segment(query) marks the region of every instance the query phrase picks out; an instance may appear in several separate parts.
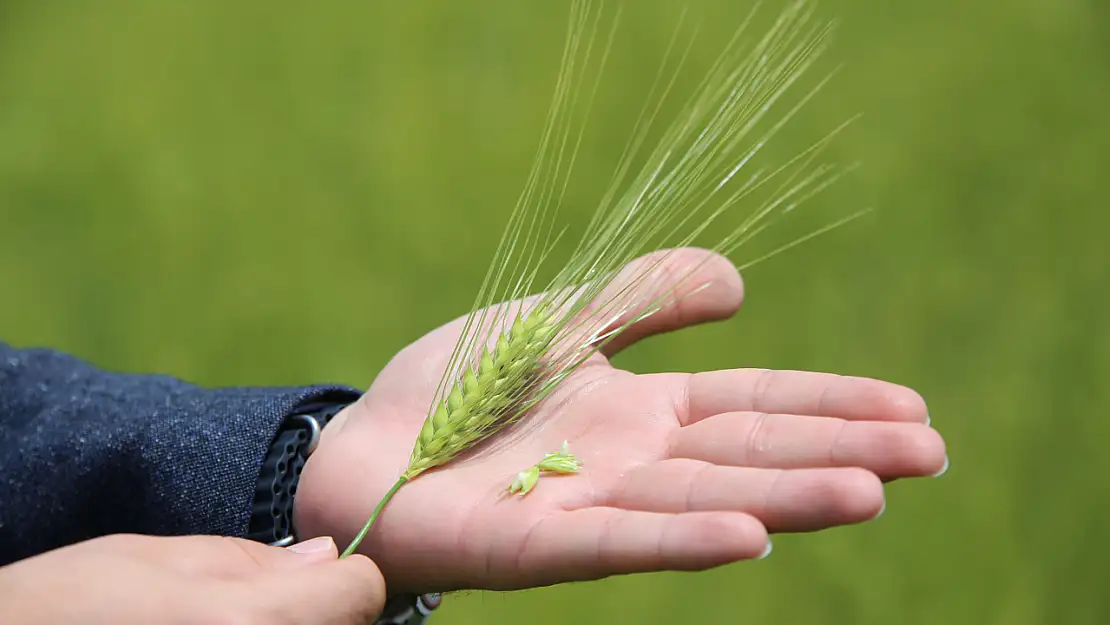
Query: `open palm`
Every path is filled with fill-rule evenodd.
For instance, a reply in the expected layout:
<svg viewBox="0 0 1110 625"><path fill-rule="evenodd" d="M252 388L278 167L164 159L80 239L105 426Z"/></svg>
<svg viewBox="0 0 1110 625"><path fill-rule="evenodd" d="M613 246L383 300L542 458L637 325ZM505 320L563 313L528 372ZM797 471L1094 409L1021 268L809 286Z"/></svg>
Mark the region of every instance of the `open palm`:
<svg viewBox="0 0 1110 625"><path fill-rule="evenodd" d="M360 550L379 563L392 592L473 588L514 589L635 572L702 569L763 555L770 546L768 533L814 530L873 519L883 508L883 480L938 474L947 463L943 439L928 426L925 402L911 389L875 380L814 373L744 369L708 372L638 375L611 367L607 357L645 336L730 316L739 306L743 288L731 264L717 257L701 267L696 282L713 284L633 327L578 370L526 418L473 453L407 483L387 507ZM403 469L463 324L460 319L431 332L397 354L363 397L325 430L323 442L305 469L295 520L302 533L350 539ZM504 493L514 475L557 449L565 439L584 466L578 475L544 477L526 498ZM703 259L708 252L683 250L658 269L664 273Z"/></svg>

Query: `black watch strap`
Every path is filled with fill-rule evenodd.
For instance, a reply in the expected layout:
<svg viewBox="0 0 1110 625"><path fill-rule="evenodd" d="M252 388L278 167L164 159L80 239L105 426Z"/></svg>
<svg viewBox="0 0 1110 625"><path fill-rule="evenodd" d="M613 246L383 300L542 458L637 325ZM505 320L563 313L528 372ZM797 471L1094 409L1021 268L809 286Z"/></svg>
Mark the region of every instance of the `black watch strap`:
<svg viewBox="0 0 1110 625"><path fill-rule="evenodd" d="M308 457L318 445L322 429L345 405L328 404L321 406L310 406L290 416L281 426L264 460L256 487L246 538L276 546L287 546L297 541L292 525L292 511L300 475Z"/></svg>
<svg viewBox="0 0 1110 625"><path fill-rule="evenodd" d="M319 443L321 431L346 405L327 404L306 407L287 418L280 428L265 458L256 487L248 531L246 538L280 547L294 544L297 540L292 523L292 511L300 476L307 459ZM434 593L419 595L397 595L389 598L382 613L374 625L423 625L441 602L441 595Z"/></svg>

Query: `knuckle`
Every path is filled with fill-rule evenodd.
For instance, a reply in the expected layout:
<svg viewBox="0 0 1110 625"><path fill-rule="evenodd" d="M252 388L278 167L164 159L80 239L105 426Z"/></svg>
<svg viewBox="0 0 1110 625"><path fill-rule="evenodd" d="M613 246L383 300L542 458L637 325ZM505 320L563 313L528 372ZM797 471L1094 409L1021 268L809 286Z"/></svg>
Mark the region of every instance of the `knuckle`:
<svg viewBox="0 0 1110 625"><path fill-rule="evenodd" d="M751 388L751 409L757 411L763 411L763 406L767 405L767 398L776 374L775 370L767 369L753 370L754 375Z"/></svg>
<svg viewBox="0 0 1110 625"><path fill-rule="evenodd" d="M744 448L744 463L751 466L761 466L765 457L771 452L772 430L770 415L765 412L754 412L751 417L746 434Z"/></svg>

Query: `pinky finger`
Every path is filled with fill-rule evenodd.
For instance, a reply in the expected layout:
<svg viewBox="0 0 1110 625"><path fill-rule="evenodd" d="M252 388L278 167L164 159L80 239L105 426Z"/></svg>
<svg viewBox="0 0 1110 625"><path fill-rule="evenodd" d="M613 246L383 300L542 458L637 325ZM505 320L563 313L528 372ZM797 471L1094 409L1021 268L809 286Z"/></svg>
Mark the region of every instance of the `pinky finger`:
<svg viewBox="0 0 1110 625"><path fill-rule="evenodd" d="M536 586L568 581L600 579L611 575L672 570L690 571L707 569L742 560L758 558L767 554L770 546L767 530L754 516L737 512L690 512L675 514L634 511L615 508L596 507L557 513L539 521L521 546L518 573L528 572L540 577L529 581Z"/></svg>

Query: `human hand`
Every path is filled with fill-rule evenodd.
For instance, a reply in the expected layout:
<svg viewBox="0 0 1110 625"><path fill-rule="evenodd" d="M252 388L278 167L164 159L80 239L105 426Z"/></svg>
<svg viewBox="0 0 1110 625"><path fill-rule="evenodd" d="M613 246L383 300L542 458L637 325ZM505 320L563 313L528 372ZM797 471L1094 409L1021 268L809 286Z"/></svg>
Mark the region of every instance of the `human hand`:
<svg viewBox="0 0 1110 625"><path fill-rule="evenodd" d="M611 367L608 357L647 336L732 316L742 302L743 286L732 264L718 256L702 266L688 285L712 284L635 325L569 377L522 422L490 441L493 447L424 474L404 486L385 509L359 550L373 556L394 592L444 591L465 588L514 589L635 572L701 569L762 556L770 546L767 533L809 531L873 519L884 507L883 480L938 474L947 463L943 439L929 427L925 402L911 389L875 380L806 372L745 370L638 375ZM347 542L363 524L372 508L405 468L413 444L463 325L459 318L416 341L395 356L360 401L344 410L324 431L322 442L305 467L296 501L295 524L303 537L326 533ZM528 497L506 497L503 492L515 475L558 448L564 439L585 465L579 474L544 478ZM703 260L708 252L684 249L656 269L665 278Z"/></svg>
<svg viewBox="0 0 1110 625"><path fill-rule="evenodd" d="M339 625L371 622L382 610L385 592L382 576L372 561L360 556L338 560L335 543L325 538L282 549L242 539L211 536L159 537L120 534L94 539L46 553L0 568L0 609L5 625L54 625L73 623L111 623L122 625L209 623L265 624L286 623Z"/></svg>

